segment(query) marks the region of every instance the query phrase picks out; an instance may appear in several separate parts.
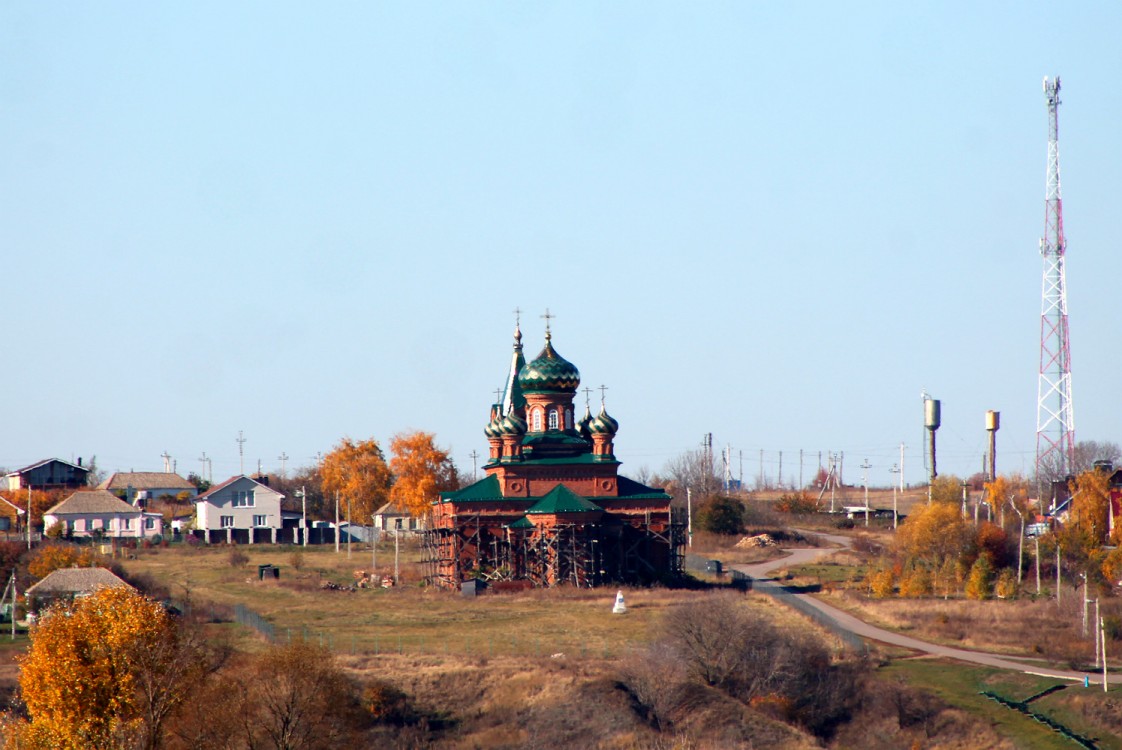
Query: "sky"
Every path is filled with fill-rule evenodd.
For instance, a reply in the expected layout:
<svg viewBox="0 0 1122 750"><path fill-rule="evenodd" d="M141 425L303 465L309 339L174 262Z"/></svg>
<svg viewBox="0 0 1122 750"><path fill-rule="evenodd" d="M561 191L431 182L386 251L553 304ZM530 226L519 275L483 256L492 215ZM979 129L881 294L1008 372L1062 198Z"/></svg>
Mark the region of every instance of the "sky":
<svg viewBox="0 0 1122 750"><path fill-rule="evenodd" d="M247 470L309 465L346 436L388 443L400 431L429 430L467 474L488 449L482 430L509 362L517 306L528 359L541 350L547 308L555 344L621 423L615 449L625 472L656 471L712 434L715 451L731 451L734 477L794 483L816 471L820 455L844 451L844 481L888 486L903 443L905 480L924 480L922 390L942 402L939 473L971 474L981 469L986 409L1001 411L997 470L1031 473L1035 455L1047 138L1043 77L1061 75L1060 144L1076 439L1122 442L1115 259L1122 230L1122 5L1115 3L936 2L832 3L351 2L7 3L0 6L0 245L6 328L0 466L15 468L48 457L96 459L102 470L162 470L165 450L181 474L199 470L205 452L216 480L240 472L239 431Z"/></svg>

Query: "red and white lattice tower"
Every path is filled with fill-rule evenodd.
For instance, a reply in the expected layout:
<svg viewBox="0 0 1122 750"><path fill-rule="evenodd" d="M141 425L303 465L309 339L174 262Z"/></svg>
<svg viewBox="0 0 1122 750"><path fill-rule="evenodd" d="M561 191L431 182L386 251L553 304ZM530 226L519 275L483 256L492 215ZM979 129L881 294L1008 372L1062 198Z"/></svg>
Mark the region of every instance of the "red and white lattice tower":
<svg viewBox="0 0 1122 750"><path fill-rule="evenodd" d="M1047 477L1061 479L1073 470L1074 426L1068 316L1065 279L1065 256L1066 250L1063 227L1058 134L1058 115L1060 78L1045 78L1043 85L1047 108L1049 133L1047 171L1045 233L1040 245L1043 262L1040 363L1038 385L1036 469L1038 482Z"/></svg>

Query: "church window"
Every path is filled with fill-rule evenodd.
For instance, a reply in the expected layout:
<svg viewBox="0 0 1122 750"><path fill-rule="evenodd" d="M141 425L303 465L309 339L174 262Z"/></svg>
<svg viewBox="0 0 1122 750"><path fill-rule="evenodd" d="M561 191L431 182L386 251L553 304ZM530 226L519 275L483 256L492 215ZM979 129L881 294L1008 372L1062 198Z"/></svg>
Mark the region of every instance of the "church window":
<svg viewBox="0 0 1122 750"><path fill-rule="evenodd" d="M541 409L535 409L533 413L533 422L532 429L537 432L540 432L542 429L542 414Z"/></svg>
<svg viewBox="0 0 1122 750"><path fill-rule="evenodd" d="M565 412L564 429L572 429L574 423L573 422L572 413L571 409L566 409Z"/></svg>
<svg viewBox="0 0 1122 750"><path fill-rule="evenodd" d="M559 427L558 423L559 421L559 414L557 410L550 410L548 417L548 424L550 430L557 430Z"/></svg>

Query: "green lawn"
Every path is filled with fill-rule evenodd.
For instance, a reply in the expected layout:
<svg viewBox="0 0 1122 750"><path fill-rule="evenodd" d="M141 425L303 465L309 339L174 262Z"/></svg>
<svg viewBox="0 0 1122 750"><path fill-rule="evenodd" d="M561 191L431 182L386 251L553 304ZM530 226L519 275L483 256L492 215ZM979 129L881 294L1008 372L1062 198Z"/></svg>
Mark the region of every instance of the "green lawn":
<svg viewBox="0 0 1122 750"><path fill-rule="evenodd" d="M1068 685L1064 690L1030 704L1030 710L1047 716L1081 735L1094 739L1099 747L1114 750L1122 750L1122 740L1100 726L1096 726L1062 705L1064 698L1077 691L1081 700L1117 702L1122 695L1122 689L1113 688L1107 693L1102 692L1101 687L1086 689L1072 682L981 667L972 667L961 663L927 659L906 659L892 662L878 671L886 678L900 678L909 684L932 692L948 703L967 712L987 719L998 732L1015 743L1017 747L1066 750L1076 747L1074 743L1028 717L980 695L981 691L986 690L1011 700L1022 701L1054 685Z"/></svg>

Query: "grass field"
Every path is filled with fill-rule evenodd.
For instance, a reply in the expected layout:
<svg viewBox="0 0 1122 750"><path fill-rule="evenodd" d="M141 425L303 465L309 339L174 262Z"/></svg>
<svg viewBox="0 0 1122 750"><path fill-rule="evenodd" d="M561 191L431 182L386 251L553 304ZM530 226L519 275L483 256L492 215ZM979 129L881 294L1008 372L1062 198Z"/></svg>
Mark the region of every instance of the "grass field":
<svg viewBox="0 0 1122 750"><path fill-rule="evenodd" d="M988 690L1010 700L1021 701L1056 685L1065 685L1065 689L1030 704L1030 710L1044 715L1063 724L1076 733L1092 738L1100 748L1115 750L1122 748L1122 738L1105 728L1101 721L1090 721L1079 711L1071 709L1071 698L1076 695L1080 702L1094 704L1108 711L1117 712L1117 704L1122 695L1122 690L1115 688L1104 694L1100 688L1085 689L1070 682L980 667L927 659L900 659L878 670L881 676L888 679L900 679L910 685L928 690L953 706L990 722L1001 735L1013 741L1016 747L1063 750L1075 747L1072 742L1032 719L982 696L981 691Z"/></svg>

